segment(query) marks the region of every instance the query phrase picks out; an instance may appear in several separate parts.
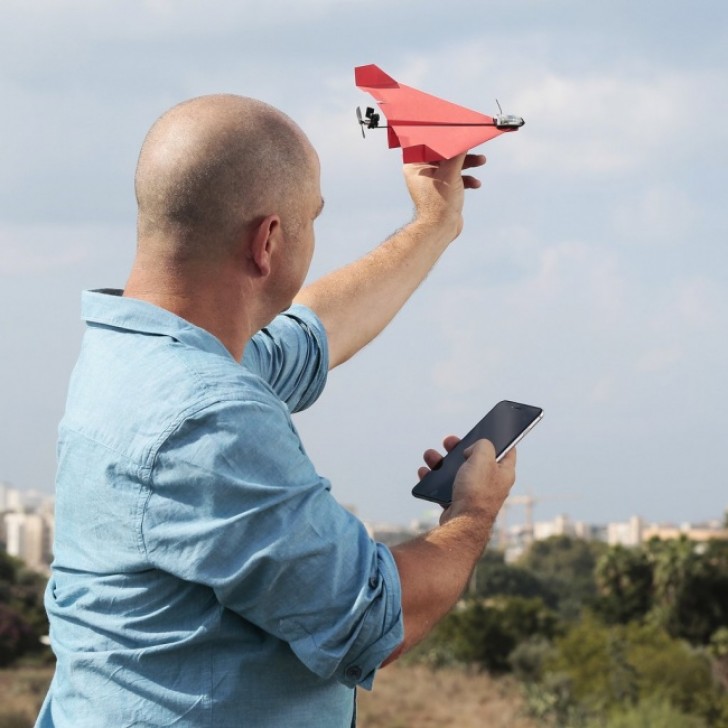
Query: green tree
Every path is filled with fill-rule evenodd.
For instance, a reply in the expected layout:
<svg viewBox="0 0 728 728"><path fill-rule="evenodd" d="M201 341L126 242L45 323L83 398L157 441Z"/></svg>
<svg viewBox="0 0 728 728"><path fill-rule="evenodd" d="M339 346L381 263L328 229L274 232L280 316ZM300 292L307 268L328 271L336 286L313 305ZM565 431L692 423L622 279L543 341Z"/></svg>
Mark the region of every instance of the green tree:
<svg viewBox="0 0 728 728"><path fill-rule="evenodd" d="M622 546L615 546L610 548L597 559L595 570L595 578L598 595L594 603L594 610L608 623L625 623L643 618L652 606L653 567L647 553L642 548L626 548Z"/></svg>
<svg viewBox="0 0 728 728"><path fill-rule="evenodd" d="M689 716L697 716L711 726L728 726L728 696L712 679L710 661L703 652L692 648L684 642L674 639L657 626L637 624L607 626L590 617L572 627L567 634L555 640L553 650L545 660L543 672L545 680L548 675L558 675L562 684L569 685L569 705L587 715L612 717L638 707L645 701L668 701L674 710ZM561 695L561 711L565 701Z"/></svg>
<svg viewBox="0 0 728 728"><path fill-rule="evenodd" d="M685 638L694 644L707 644L715 631L728 623L728 548L722 543L697 544L684 538L662 542L651 542L648 547L654 566L654 605L650 617L673 636Z"/></svg>
<svg viewBox="0 0 728 728"><path fill-rule="evenodd" d="M708 650L713 660L713 671L716 678L726 691L728 691L728 626L720 628L712 635Z"/></svg>
<svg viewBox="0 0 728 728"><path fill-rule="evenodd" d="M0 604L0 667L5 667L13 663L16 659L36 646L37 640L30 625L19 613L3 604Z"/></svg>
<svg viewBox="0 0 728 728"><path fill-rule="evenodd" d="M555 649L544 665L544 672L564 675L569 679L571 702L580 706L588 712L605 713L614 705L634 704L638 697L637 674L626 658L627 647L622 634L597 622L593 617L587 616L554 643Z"/></svg>
<svg viewBox="0 0 728 728"><path fill-rule="evenodd" d="M40 575L27 569L22 562L11 557L6 552L0 552L0 664L7 665L25 653L44 649L40 642L40 637L48 633L48 623L43 601L46 579Z"/></svg>
<svg viewBox="0 0 728 728"><path fill-rule="evenodd" d="M594 573L596 560L606 548L604 544L563 536L558 536L541 541L536 541L529 550L519 561L517 565L529 571L540 579L556 597L556 608L560 615L567 619L577 619L583 608L592 605L597 595L597 591Z"/></svg>
<svg viewBox="0 0 728 728"><path fill-rule="evenodd" d="M462 663L476 665L493 673L509 672L511 668L509 657L514 648L521 642L535 636L550 638L556 634L559 626L557 616L538 598L503 597L492 600L472 600L465 602L441 622L423 648L421 654L434 656L437 660L448 654L454 660Z"/></svg>
<svg viewBox="0 0 728 728"><path fill-rule="evenodd" d="M473 581L475 586L474 596L487 599L498 596L515 596L529 598L539 597L550 607L555 608L558 601L556 595L544 582L539 576L527 569L519 566L506 563L503 552L489 548L477 564Z"/></svg>
<svg viewBox="0 0 728 728"><path fill-rule="evenodd" d="M702 718L698 716L686 714L674 707L667 698L655 696L642 701L621 711L612 714L605 722L601 719L590 721L586 728L709 728L709 724Z"/></svg>

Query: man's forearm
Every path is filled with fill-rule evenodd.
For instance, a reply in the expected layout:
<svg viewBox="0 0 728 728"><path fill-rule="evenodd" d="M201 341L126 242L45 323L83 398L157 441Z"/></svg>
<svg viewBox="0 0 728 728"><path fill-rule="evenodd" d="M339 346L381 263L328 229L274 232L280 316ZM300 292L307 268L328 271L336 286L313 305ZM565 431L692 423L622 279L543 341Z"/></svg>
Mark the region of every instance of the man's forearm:
<svg viewBox="0 0 728 728"><path fill-rule="evenodd" d="M453 485L453 502L441 515L441 525L424 536L393 548L392 552L398 568L401 586L405 637L403 644L389 657L389 662L419 642L455 604L464 591L471 574L487 543L497 516L515 480L516 452L512 449L498 464L492 443L481 440L465 450L466 461L459 469ZM439 461L434 451L426 451L425 458L428 468L436 467ZM457 438L446 438L444 445L449 450L456 446ZM420 477L426 475L427 467L420 468Z"/></svg>
<svg viewBox="0 0 728 728"><path fill-rule="evenodd" d="M461 230L464 190L481 186L479 181L462 171L485 164L485 158L480 155L461 155L436 164L411 164L404 167L405 180L416 209L415 219L362 259L327 276L302 290L296 301L312 308L322 320L329 338L330 366L335 366L345 361L373 339L391 320L426 276L449 243L457 237Z"/></svg>
<svg viewBox="0 0 728 728"><path fill-rule="evenodd" d="M494 517L462 515L436 528L423 536L395 547L391 549L399 572L402 591L402 608L404 617L405 641L393 657L399 656L423 639L435 625L456 603L466 588L473 570L481 556L490 536Z"/></svg>
<svg viewBox="0 0 728 728"><path fill-rule="evenodd" d="M302 290L296 298L296 302L309 306L321 319L326 329L329 340L331 368L345 361L366 345L385 328L423 280L457 233L455 224L434 225L416 219L398 231L374 250L359 260L325 276Z"/></svg>

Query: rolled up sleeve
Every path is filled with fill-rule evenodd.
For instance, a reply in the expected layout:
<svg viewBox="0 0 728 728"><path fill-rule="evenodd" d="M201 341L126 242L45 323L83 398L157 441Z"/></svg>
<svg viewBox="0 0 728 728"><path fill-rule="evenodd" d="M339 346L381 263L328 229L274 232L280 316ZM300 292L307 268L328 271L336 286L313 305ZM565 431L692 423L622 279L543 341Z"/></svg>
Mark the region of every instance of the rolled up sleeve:
<svg viewBox="0 0 728 728"><path fill-rule="evenodd" d="M324 326L313 311L301 305L295 305L276 317L271 324L256 334L248 343L241 363L268 383L276 394L287 406L290 412L299 412L311 406L321 394L326 383L329 361L328 342Z"/></svg>
<svg viewBox="0 0 728 728"><path fill-rule="evenodd" d="M400 579L390 550L370 539L363 524L331 497L328 481L317 474L303 449L285 408L278 402L244 401L217 403L189 416L159 450L144 515L141 538L149 560L156 566L189 581L209 586L223 605L263 631L287 643L304 666L323 679L335 679L348 686L371 687L376 669L403 640Z"/></svg>
<svg viewBox="0 0 728 728"><path fill-rule="evenodd" d="M353 634L347 635L346 621L321 626L318 632L291 642L291 647L301 660L314 672L323 677L334 677L340 682L350 687L358 685L368 689L372 687L375 671L381 664L401 643L404 637L402 621L400 584L398 574L391 552L383 544L376 544L376 554L368 584L362 588L361 617Z"/></svg>

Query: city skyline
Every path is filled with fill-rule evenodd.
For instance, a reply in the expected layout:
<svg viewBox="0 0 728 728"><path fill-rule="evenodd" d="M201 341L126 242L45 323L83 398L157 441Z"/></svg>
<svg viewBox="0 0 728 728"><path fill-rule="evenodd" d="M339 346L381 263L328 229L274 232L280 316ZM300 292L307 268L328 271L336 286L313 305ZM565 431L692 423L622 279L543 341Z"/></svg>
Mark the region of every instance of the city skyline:
<svg viewBox="0 0 728 728"><path fill-rule="evenodd" d="M535 520L533 510L536 500L529 497L512 496L505 504L495 523L488 547L502 551L507 561L514 561L523 555L533 543L555 537L566 537L590 541L601 541L610 546L637 547L653 539L667 540L685 537L698 543L715 539L728 540L728 511L723 518L697 524L683 523L662 524L634 515L623 521L603 523L586 523L562 513L549 521ZM0 549L19 559L36 572L49 574L52 560L55 525L53 496L36 491L24 491L0 481ZM390 546L412 538L430 529L437 521L436 515L432 514L430 519L414 520L407 524L363 522L371 537ZM508 520L509 506L524 506L523 523L515 519Z"/></svg>
<svg viewBox="0 0 728 728"><path fill-rule="evenodd" d="M497 520L498 528L533 528L541 524L551 523L561 519L573 524L586 524L586 521L570 510L562 510L549 520L538 520L537 515L537 507L540 501L536 496L511 494L506 500ZM52 513L51 505L54 499L53 493L37 489L23 489L0 479L0 513L19 512L35 513L40 512ZM635 518L652 527L664 526L677 528L708 527L726 528L728 523L728 507L723 512L692 521L673 519L660 521L650 518L649 514L629 514L615 523L628 523ZM439 508L433 507L418 514L407 522L369 520L368 524L373 527L408 527L415 523L434 523L439 515ZM588 522L590 526L599 527L609 525L607 521ZM355 513L359 512L356 505L342 504Z"/></svg>

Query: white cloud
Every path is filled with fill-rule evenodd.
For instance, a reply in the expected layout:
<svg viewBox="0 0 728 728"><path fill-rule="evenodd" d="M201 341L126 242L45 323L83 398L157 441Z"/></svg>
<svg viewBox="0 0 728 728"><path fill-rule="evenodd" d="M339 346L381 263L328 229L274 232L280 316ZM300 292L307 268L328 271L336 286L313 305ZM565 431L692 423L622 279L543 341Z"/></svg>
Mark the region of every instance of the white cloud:
<svg viewBox="0 0 728 728"><path fill-rule="evenodd" d="M689 278L681 284L678 290L676 298L676 311L679 319L685 326L702 331L710 330L717 335L728 330L728 294L725 285L721 285L714 280L702 276Z"/></svg>
<svg viewBox="0 0 728 728"><path fill-rule="evenodd" d="M654 348L646 351L638 357L636 364L637 371L648 374L659 372L671 368L680 361L684 354L681 348L675 345L659 348Z"/></svg>
<svg viewBox="0 0 728 728"><path fill-rule="evenodd" d="M61 225L39 224L35 225L0 225L0 276L15 277L19 279L50 273L66 276L75 271L96 267L102 262L121 261L128 265L134 246L132 225ZM114 271L118 277L125 276L128 269Z"/></svg>
<svg viewBox="0 0 728 728"><path fill-rule="evenodd" d="M610 374L604 374L594 383L591 389L587 394L587 402L594 404L601 405L609 404L617 395L619 390L614 376Z"/></svg>
<svg viewBox="0 0 728 728"><path fill-rule="evenodd" d="M24 275L56 269L61 269L80 263L88 256L88 246L77 242L61 243L56 246L34 242L32 234L23 236L27 239L22 242L6 230L0 230L0 276Z"/></svg>
<svg viewBox="0 0 728 728"><path fill-rule="evenodd" d="M614 212L615 231L622 237L645 243L683 242L694 230L700 214L695 199L685 190L677 188L674 182L657 182L638 191L635 197L623 197L616 206Z"/></svg>
<svg viewBox="0 0 728 728"><path fill-rule="evenodd" d="M711 129L721 138L726 139L724 128L718 122L723 104L717 100L716 78L712 73L675 71L671 69L651 69L649 73L638 74L606 72L583 74L578 71L569 76L548 71L534 74L513 100L527 122L521 142L511 153L523 169L587 175L609 175L635 172L656 161L661 167L666 163L689 158L691 152L700 142L696 135ZM701 102L702 110L697 127L690 105Z"/></svg>

